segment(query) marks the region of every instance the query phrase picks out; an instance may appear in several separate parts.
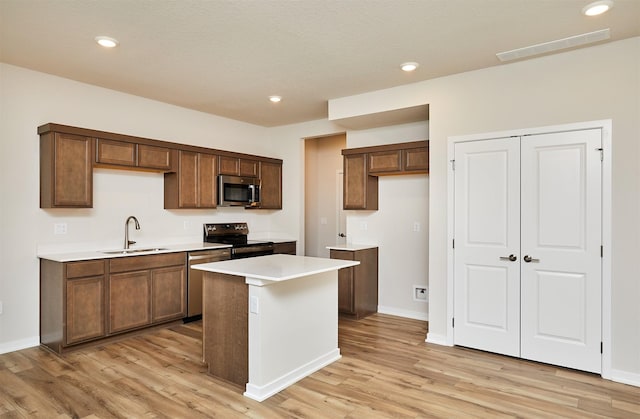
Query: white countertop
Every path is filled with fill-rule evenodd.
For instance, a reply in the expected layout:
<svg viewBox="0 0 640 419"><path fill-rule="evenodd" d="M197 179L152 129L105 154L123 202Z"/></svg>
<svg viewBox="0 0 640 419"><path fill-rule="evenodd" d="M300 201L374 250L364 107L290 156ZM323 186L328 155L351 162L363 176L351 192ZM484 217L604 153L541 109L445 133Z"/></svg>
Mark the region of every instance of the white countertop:
<svg viewBox="0 0 640 419"><path fill-rule="evenodd" d="M198 243L188 243L152 246L131 246L130 250L135 250L138 248L163 249L161 250L151 250L143 252L117 253L104 253L110 251L116 251L120 249L112 249L94 250L70 252L41 254L36 255L38 258L45 259L57 262L66 262L101 259L148 255L153 254L160 254L190 251L209 250L223 248L229 248L232 246L227 244L196 242Z"/></svg>
<svg viewBox="0 0 640 419"><path fill-rule="evenodd" d="M219 273L275 282L288 280L357 265L361 262L343 260L283 254L272 255L208 263L196 265L191 268L205 271ZM261 282L253 285L263 285Z"/></svg>
<svg viewBox="0 0 640 419"><path fill-rule="evenodd" d="M326 247L327 249L332 250L338 250L353 251L369 249L378 247L377 245L359 244L350 243L346 243L344 244L338 244L327 246Z"/></svg>

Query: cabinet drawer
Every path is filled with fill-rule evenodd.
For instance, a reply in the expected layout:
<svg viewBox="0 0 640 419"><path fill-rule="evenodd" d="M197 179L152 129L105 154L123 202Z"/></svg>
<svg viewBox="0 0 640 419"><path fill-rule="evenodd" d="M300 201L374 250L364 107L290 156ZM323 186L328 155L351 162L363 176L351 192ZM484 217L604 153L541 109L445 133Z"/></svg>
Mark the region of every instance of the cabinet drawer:
<svg viewBox="0 0 640 419"><path fill-rule="evenodd" d="M136 166L136 144L132 143L117 141L97 139L96 163L111 164L126 166Z"/></svg>
<svg viewBox="0 0 640 419"><path fill-rule="evenodd" d="M93 261L71 262L65 264L66 268L66 278L68 279L104 275L105 271L105 262L102 260L97 260Z"/></svg>
<svg viewBox="0 0 640 419"><path fill-rule="evenodd" d="M138 158L137 163L139 167L170 170L171 168L171 150L168 148L146 145L140 144L138 147Z"/></svg>
<svg viewBox="0 0 640 419"><path fill-rule="evenodd" d="M186 253L182 252L177 253L173 253L152 255L134 256L110 259L110 272L113 273L151 269L160 267L182 265L186 264Z"/></svg>

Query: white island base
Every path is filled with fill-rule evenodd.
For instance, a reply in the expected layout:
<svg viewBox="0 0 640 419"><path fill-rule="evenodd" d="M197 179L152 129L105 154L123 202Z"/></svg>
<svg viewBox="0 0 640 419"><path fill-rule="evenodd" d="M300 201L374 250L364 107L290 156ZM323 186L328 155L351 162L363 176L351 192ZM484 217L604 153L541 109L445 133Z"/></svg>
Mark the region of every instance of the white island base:
<svg viewBox="0 0 640 419"><path fill-rule="evenodd" d="M204 359L212 375L227 381L245 386L245 396L258 401L264 400L341 357L338 342L337 271L341 268L357 265L358 262L288 255L267 256L197 265L204 272L203 347Z"/></svg>

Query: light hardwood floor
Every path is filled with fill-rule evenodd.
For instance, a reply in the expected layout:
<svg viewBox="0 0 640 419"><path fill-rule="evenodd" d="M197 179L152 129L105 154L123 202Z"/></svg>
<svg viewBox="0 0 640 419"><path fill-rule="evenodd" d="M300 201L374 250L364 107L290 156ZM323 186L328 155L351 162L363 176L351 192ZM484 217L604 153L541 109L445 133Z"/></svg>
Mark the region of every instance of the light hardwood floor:
<svg viewBox="0 0 640 419"><path fill-rule="evenodd" d="M242 397L242 389L211 379L201 361L201 322L156 331L98 347L80 350L60 357L38 347L0 355L0 417L84 418L137 417L196 418L206 417L297 418L375 418L398 417L416 418L439 417L457 418L472 417L616 417L625 418L640 417L640 388L607 381L595 375L461 348L444 347L425 343L427 323L378 314L359 321L340 320L339 344L343 358L261 403Z"/></svg>

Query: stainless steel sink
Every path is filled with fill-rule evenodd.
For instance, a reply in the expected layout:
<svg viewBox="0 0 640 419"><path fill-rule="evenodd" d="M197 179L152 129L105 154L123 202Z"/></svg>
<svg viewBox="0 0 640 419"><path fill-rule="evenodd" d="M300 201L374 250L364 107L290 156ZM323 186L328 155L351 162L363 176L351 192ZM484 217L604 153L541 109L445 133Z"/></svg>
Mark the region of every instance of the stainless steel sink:
<svg viewBox="0 0 640 419"><path fill-rule="evenodd" d="M133 253L152 252L156 252L160 251L167 250L166 248L154 247L150 248L130 249L125 249L109 251L104 251L101 253L108 254L129 254Z"/></svg>

